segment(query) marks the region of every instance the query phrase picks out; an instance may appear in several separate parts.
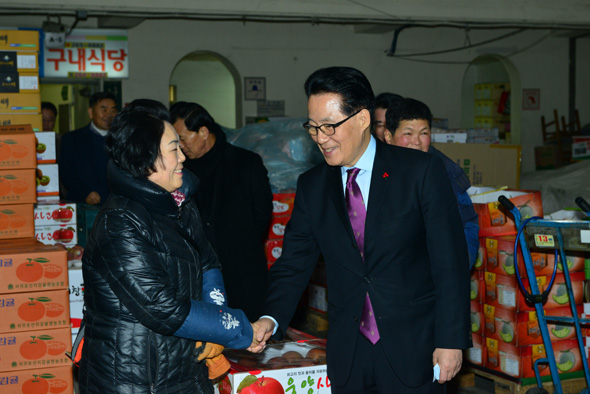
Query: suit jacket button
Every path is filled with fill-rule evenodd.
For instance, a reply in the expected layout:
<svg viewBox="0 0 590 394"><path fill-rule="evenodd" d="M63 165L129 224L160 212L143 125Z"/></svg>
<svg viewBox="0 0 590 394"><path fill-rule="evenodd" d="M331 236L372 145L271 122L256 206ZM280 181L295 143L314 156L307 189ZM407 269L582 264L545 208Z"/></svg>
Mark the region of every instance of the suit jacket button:
<svg viewBox="0 0 590 394"><path fill-rule="evenodd" d="M358 317L354 316L353 315L353 319L356 323L358 321Z"/></svg>
<svg viewBox="0 0 590 394"><path fill-rule="evenodd" d="M371 282L370 278L368 277L364 277L364 282L368 284Z"/></svg>

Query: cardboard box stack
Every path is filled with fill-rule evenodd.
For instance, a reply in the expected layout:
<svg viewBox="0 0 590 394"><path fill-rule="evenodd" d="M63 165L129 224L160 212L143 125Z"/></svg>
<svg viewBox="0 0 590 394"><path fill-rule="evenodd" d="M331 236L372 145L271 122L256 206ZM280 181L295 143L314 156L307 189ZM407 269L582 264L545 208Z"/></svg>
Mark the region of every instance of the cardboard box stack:
<svg viewBox="0 0 590 394"><path fill-rule="evenodd" d="M263 353L255 354L242 350L224 349L224 354L230 362L231 368L228 375L215 385L215 392L221 394L254 393L289 393L293 392L318 393L331 393L331 384L327 374L325 351L326 341L322 339L309 339L308 335L301 333L304 337L298 340L267 345Z"/></svg>
<svg viewBox="0 0 590 394"><path fill-rule="evenodd" d="M475 101L474 105L475 109L475 117L474 121L476 129L498 129L499 138L510 144L510 85L507 83L485 83L475 85L474 90Z"/></svg>
<svg viewBox="0 0 590 394"><path fill-rule="evenodd" d="M265 242L265 250L269 269L280 256L282 252L282 245L285 228L290 218L293 208L295 193L293 192L282 192L280 193L273 193L273 210L271 222L269 230L268 238Z"/></svg>
<svg viewBox="0 0 590 394"><path fill-rule="evenodd" d="M480 223L480 248L471 278L471 323L474 347L465 353L470 362L518 379L534 378L533 362L539 358L546 357L540 329L534 305L526 300L518 282L517 273L526 289L530 293L529 283L521 248L514 257L517 230L511 215L497 201L499 195L505 195L519 210L523 218L543 215L540 193L535 191L517 190L505 190L472 197ZM574 325L547 323L558 368L563 373L582 370L581 356L575 337ZM544 306L547 315L572 317L562 264L558 261L556 278ZM585 256L576 252L567 252L567 263L570 275L577 312L581 317L583 310ZM530 254L537 283L541 292L548 286L556 263L554 254L545 249L531 249ZM542 377L550 374L548 364L541 364L540 369Z"/></svg>

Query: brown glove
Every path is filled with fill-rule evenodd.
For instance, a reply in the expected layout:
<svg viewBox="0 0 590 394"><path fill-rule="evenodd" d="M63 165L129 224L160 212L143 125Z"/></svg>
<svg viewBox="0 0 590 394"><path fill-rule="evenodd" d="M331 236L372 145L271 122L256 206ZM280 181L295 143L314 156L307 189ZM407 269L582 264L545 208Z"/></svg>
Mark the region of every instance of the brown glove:
<svg viewBox="0 0 590 394"><path fill-rule="evenodd" d="M224 348L223 346L215 343L206 342L203 349L197 358L200 361L204 359L211 359L221 354ZM196 342L196 347L198 348L204 346L201 341Z"/></svg>
<svg viewBox="0 0 590 394"><path fill-rule="evenodd" d="M214 357L206 359L206 364L208 368L209 372L209 379L213 380L225 374L230 368L230 364L223 354L220 354Z"/></svg>

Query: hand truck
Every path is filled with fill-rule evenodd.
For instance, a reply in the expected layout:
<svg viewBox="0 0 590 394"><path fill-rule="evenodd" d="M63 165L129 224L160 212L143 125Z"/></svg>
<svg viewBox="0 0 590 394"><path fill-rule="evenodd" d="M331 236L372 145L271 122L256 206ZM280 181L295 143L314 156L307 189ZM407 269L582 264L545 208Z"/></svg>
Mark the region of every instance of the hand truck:
<svg viewBox="0 0 590 394"><path fill-rule="evenodd" d="M537 393L546 392L543 388L539 368L539 363L548 363L554 386L554 393L563 394L563 390L547 325L547 321L574 324L587 387L581 392L585 394L589 392L590 384L590 375L581 332L581 324L590 324L590 319L581 319L577 313L565 250L576 251L590 251L590 221L576 220L546 220L539 217L534 217L521 221L521 215L519 211L509 199L502 195L497 200L513 214L518 231L515 243L514 255L516 260L518 247L520 242L530 289L529 293L522 283L518 269L518 261L514 262L517 280L526 300L534 304L543 341L546 357L537 359L533 366L538 387L527 391ZM573 317L546 315L543 307L554 280L558 263L558 257L562 263L563 271ZM555 250L555 265L551 280L543 293L540 292L536 277L529 247ZM586 214L590 216L590 206L583 198L579 197L575 201Z"/></svg>

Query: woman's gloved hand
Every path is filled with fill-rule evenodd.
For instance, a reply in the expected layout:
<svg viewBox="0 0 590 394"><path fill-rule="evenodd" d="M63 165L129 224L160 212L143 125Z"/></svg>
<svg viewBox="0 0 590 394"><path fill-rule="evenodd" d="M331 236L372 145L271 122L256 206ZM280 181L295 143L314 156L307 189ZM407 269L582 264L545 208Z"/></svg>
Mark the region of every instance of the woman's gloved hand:
<svg viewBox="0 0 590 394"><path fill-rule="evenodd" d="M230 368L230 363L222 353L212 358L208 358L205 360L209 371L209 379L213 380L225 374Z"/></svg>
<svg viewBox="0 0 590 394"><path fill-rule="evenodd" d="M203 348L197 358L200 361L204 359L212 359L221 354L224 348L223 346L215 343L207 342L203 345L202 341L196 341L196 348L203 347Z"/></svg>

